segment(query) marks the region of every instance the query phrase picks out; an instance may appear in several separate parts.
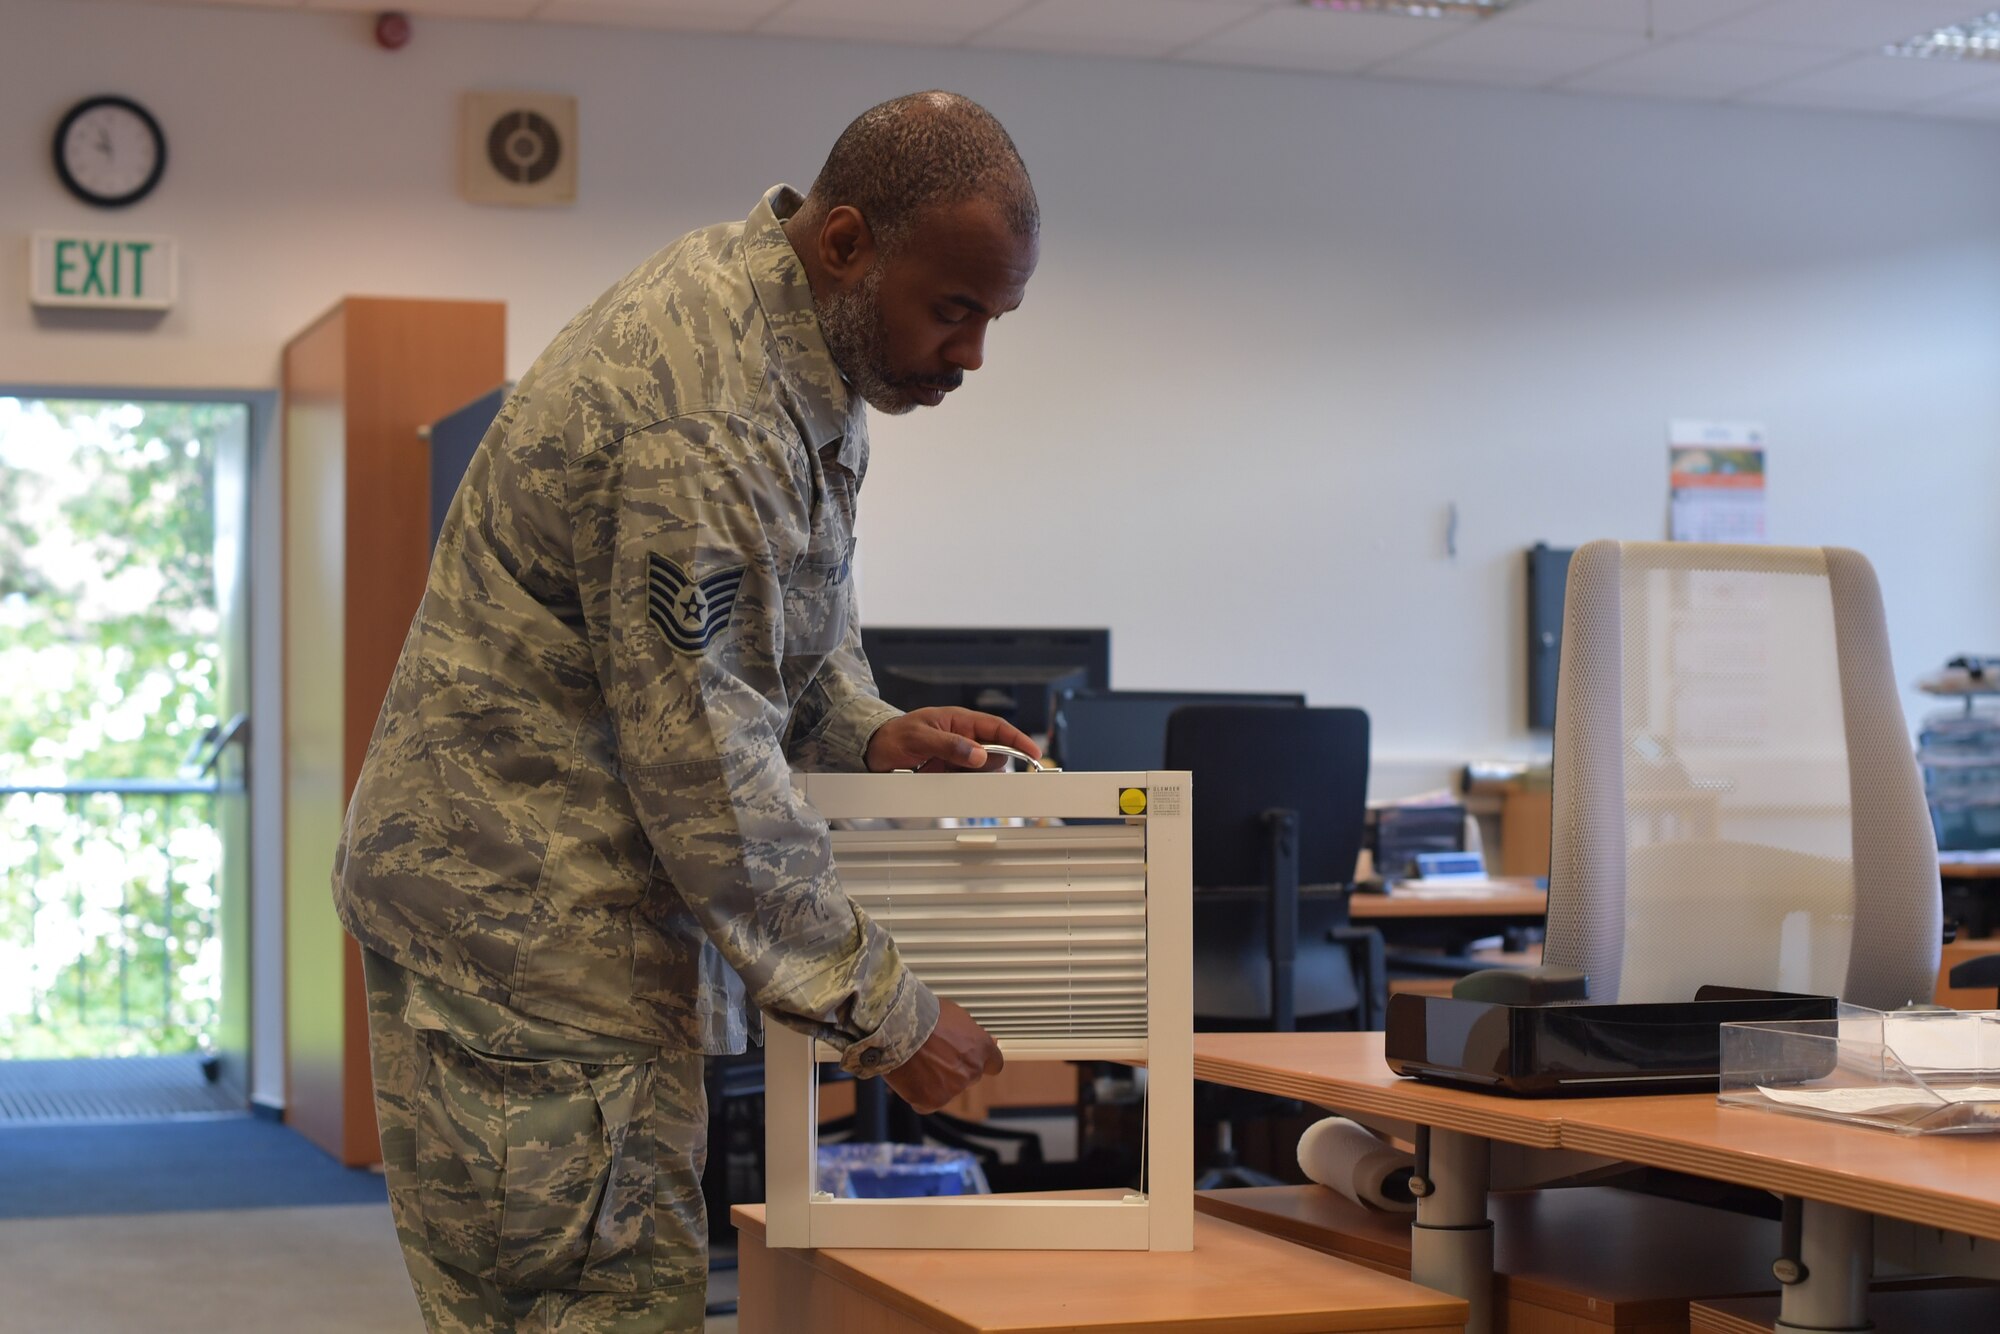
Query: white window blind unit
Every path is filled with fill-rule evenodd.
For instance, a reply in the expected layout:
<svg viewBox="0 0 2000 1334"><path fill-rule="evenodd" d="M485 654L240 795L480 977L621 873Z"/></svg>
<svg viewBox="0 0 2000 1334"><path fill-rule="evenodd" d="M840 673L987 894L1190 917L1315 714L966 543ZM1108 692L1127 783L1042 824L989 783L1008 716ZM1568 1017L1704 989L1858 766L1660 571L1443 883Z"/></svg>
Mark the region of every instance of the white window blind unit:
<svg viewBox="0 0 2000 1334"><path fill-rule="evenodd" d="M794 779L806 800L828 821L896 822L891 828L835 828L834 856L844 890L891 933L907 966L939 994L957 1001L995 1036L1008 1060L1109 1060L1148 1066L1143 1193L1098 1192L1076 1197L1016 1199L1003 1195L922 1199L836 1200L815 1192L817 1061L835 1057L791 1029L769 1024L766 1037L767 1245L786 1247L855 1247L1190 1250L1192 1243L1191 784L1185 772L1042 773L809 775ZM963 820L991 818L1116 820L1082 825L962 827Z"/></svg>
<svg viewBox="0 0 2000 1334"><path fill-rule="evenodd" d="M907 965L937 993L959 1003L998 1040L1005 1055L1075 1060L1143 1059L1147 1026L1146 839L1143 825L1107 825L835 832L834 857L846 892L892 935Z"/></svg>

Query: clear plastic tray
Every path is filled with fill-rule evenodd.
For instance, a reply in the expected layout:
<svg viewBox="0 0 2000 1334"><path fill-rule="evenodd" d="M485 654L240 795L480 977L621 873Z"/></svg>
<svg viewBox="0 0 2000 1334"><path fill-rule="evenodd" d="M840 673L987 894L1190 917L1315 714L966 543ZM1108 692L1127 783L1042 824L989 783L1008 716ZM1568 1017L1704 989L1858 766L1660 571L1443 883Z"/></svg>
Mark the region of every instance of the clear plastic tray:
<svg viewBox="0 0 2000 1334"><path fill-rule="evenodd" d="M1722 1024L1720 1101L1729 1105L1753 1107L1883 1128L1907 1134L2000 1132L2000 1012L1880 1012L1845 1006L1834 1020Z"/></svg>

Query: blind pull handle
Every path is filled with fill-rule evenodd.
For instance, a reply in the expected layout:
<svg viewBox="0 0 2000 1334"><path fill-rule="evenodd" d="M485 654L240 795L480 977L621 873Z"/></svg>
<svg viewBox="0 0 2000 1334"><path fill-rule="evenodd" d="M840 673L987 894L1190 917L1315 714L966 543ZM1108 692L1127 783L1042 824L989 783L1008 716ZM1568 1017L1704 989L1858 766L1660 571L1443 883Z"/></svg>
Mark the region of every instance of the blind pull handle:
<svg viewBox="0 0 2000 1334"><path fill-rule="evenodd" d="M999 754L1022 762L1031 767L1032 772L1061 772L1060 768L1028 754L1014 747L995 743L981 743L984 750L991 754Z"/></svg>

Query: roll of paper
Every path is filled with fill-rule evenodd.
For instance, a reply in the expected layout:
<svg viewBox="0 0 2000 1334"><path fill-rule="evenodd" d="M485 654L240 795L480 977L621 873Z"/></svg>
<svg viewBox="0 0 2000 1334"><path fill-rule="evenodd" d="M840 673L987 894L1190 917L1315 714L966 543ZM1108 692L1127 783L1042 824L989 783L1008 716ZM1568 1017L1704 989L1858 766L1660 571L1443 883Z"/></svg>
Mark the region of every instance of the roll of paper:
<svg viewBox="0 0 2000 1334"><path fill-rule="evenodd" d="M1414 1169L1413 1156L1396 1148L1354 1122L1341 1117L1330 1117L1307 1128L1298 1145L1298 1163L1306 1177L1367 1207L1389 1212L1414 1213L1416 1205L1409 1188Z"/></svg>

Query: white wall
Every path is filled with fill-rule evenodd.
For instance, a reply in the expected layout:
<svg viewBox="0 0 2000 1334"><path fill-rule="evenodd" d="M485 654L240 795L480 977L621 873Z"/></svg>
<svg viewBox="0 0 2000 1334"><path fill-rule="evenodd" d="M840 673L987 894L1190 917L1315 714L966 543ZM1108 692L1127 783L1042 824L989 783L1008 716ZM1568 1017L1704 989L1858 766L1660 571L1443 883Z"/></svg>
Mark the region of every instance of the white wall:
<svg viewBox="0 0 2000 1334"><path fill-rule="evenodd" d="M1777 541L1859 546L1881 570L1903 679L1962 649L2000 650L2000 172L2000 126L1643 102L1088 59L428 20L401 54L375 50L359 15L0 0L0 255L0 380L129 385L269 386L286 338L345 292L499 298L509 303L511 372L519 373L562 322L631 264L690 226L743 215L771 181L806 183L840 124L881 96L941 84L984 100L1014 132L1043 195L1045 255L1025 308L996 329L989 366L942 410L878 424L862 549L871 620L1111 625L1118 685L1305 689L1315 701L1368 707L1385 776L1473 756L1526 754L1520 550L1532 542L1663 535L1665 420L1685 416L1762 420L1772 439L1771 530ZM460 203L453 180L457 92L470 86L554 88L582 98L582 199L567 211L508 211ZM26 236L33 228L86 225L174 234L183 245L182 304L155 325L36 319L26 306ZM47 164L47 134L73 99L109 89L135 94L162 118L173 147L164 187L129 215L93 215L63 194ZM1448 502L1462 514L1458 558L1443 554Z"/></svg>

